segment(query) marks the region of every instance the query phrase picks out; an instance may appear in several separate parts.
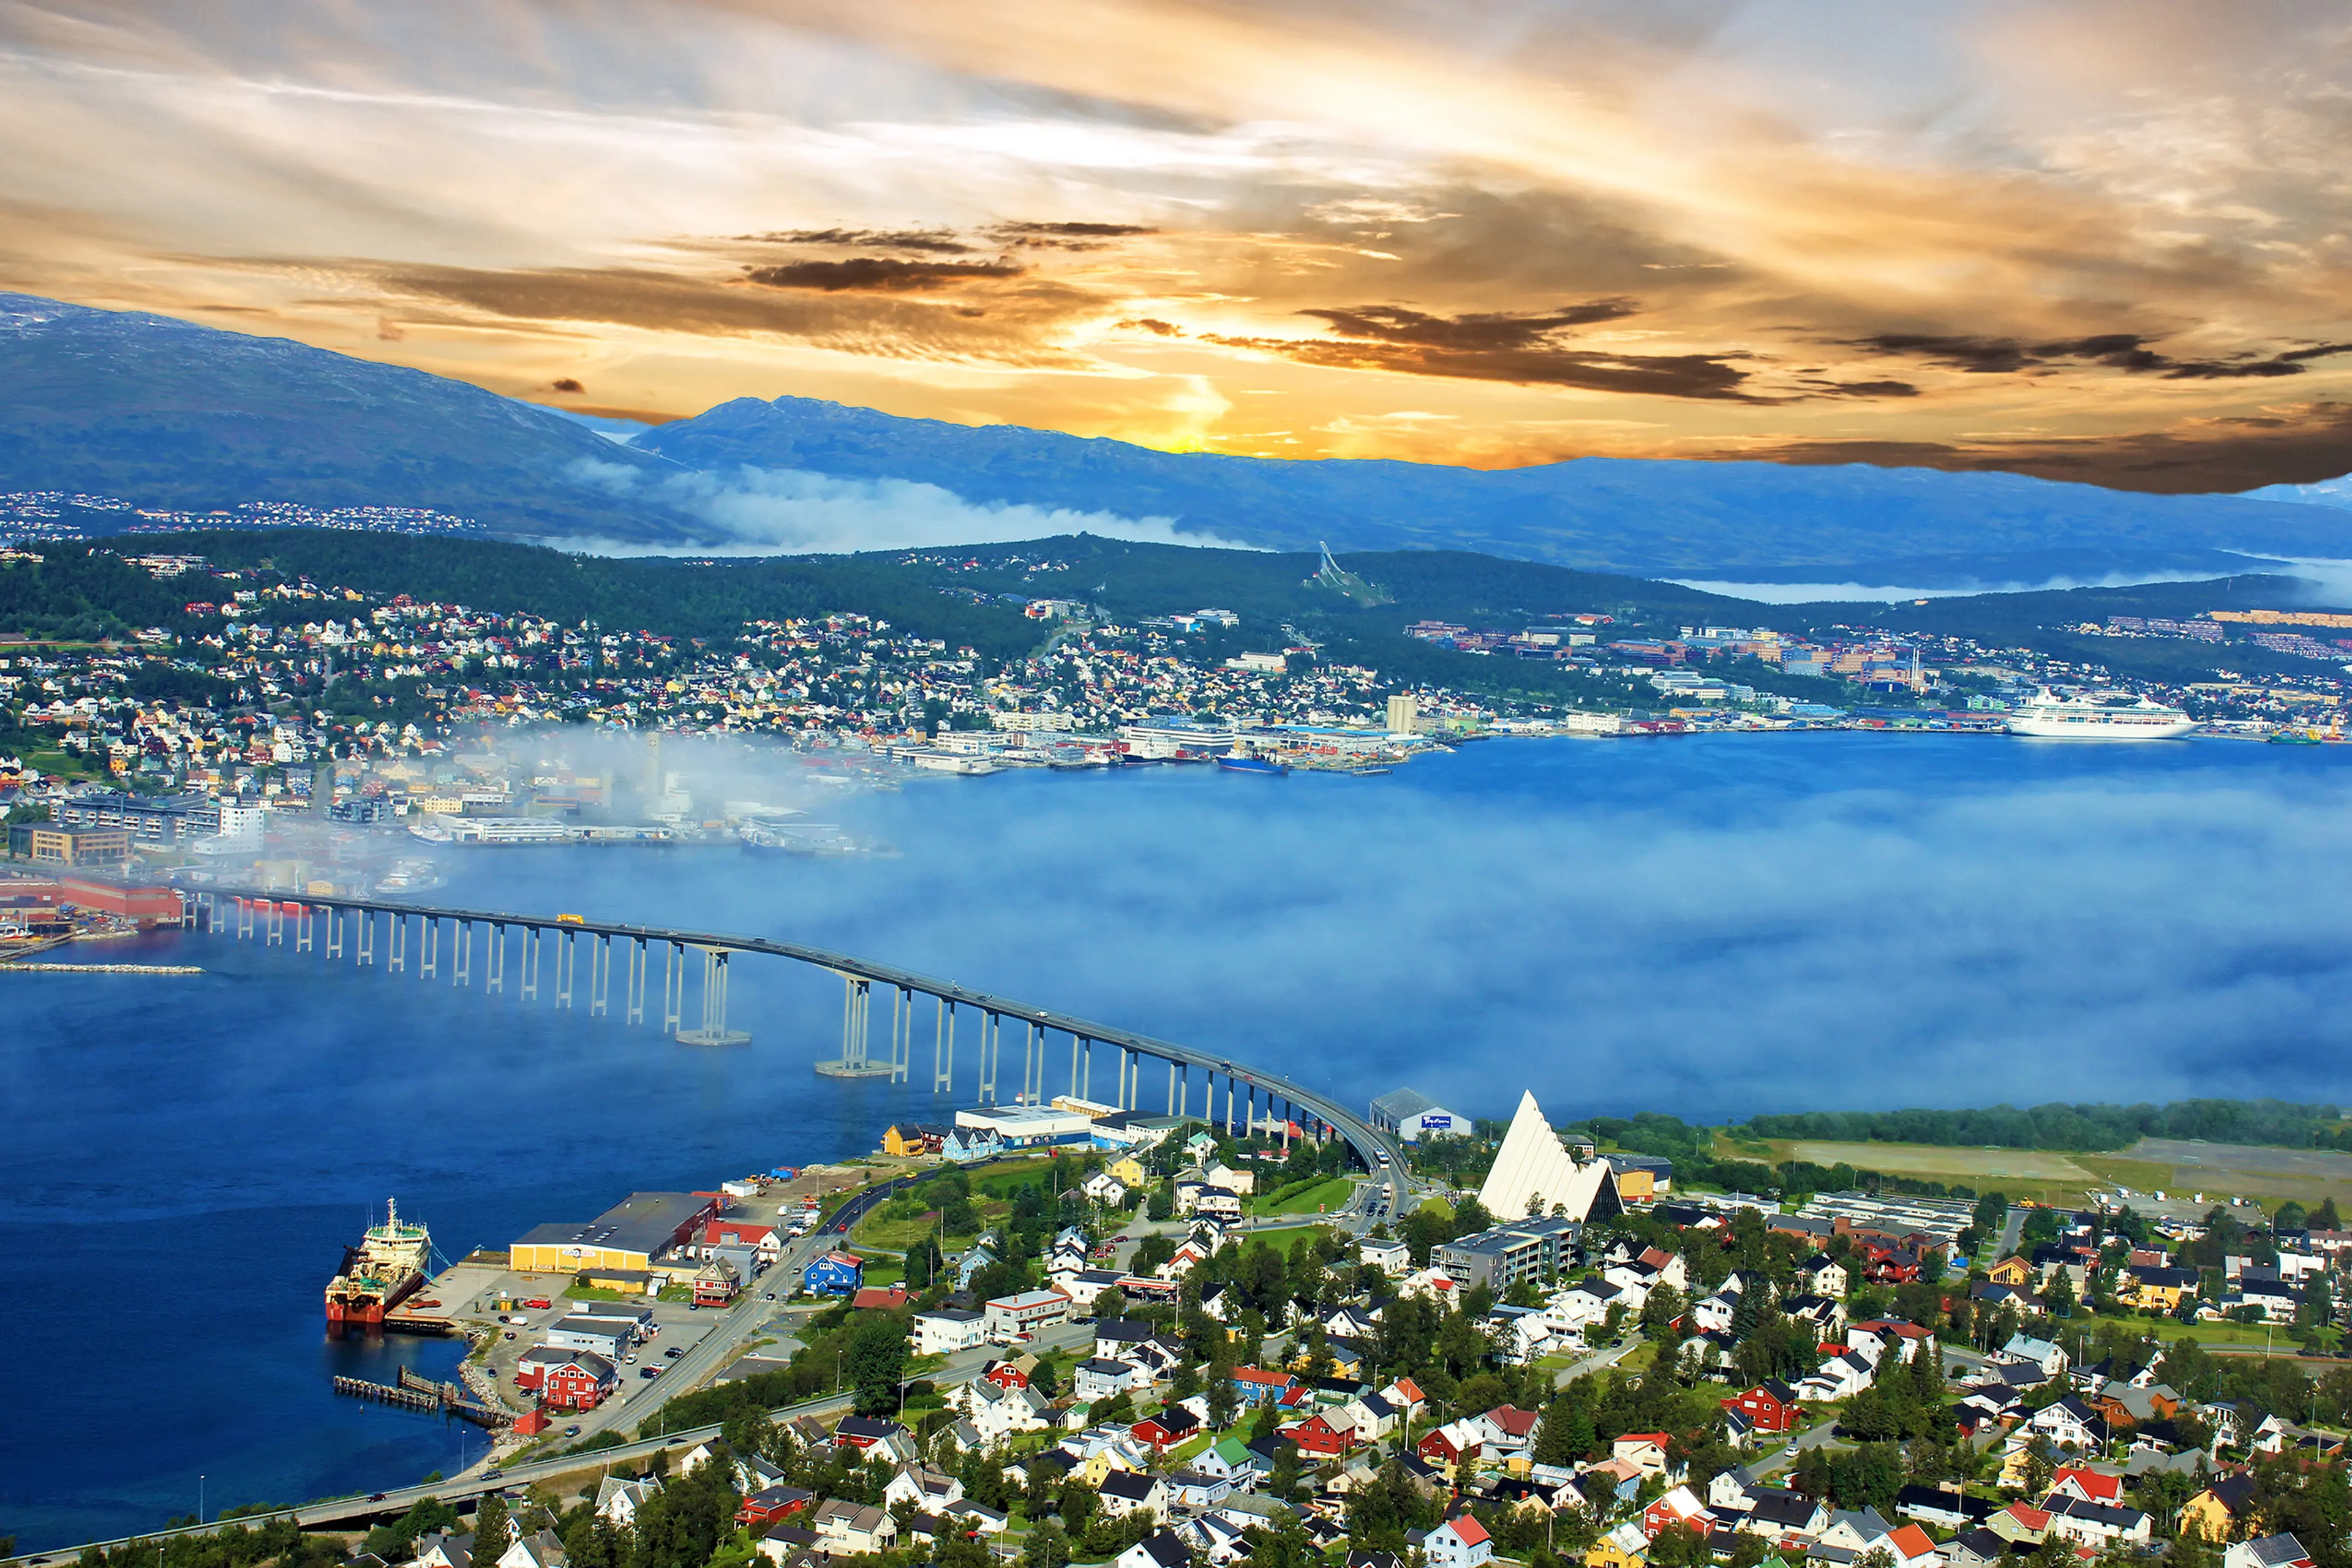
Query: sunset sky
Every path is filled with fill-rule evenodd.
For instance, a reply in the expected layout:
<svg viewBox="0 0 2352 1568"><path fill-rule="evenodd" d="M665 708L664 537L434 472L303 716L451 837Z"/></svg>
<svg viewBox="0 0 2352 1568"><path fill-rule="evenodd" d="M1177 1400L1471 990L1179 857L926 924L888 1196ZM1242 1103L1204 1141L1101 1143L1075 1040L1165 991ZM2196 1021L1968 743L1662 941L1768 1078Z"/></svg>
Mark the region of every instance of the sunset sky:
<svg viewBox="0 0 2352 1568"><path fill-rule="evenodd" d="M2236 489L2352 470L2352 13L2341 5L2158 0L1706 1L1242 0L583 0L0 1L0 288L165 313L430 370L541 402L634 418L677 418L736 396L809 395L964 423L1020 423L1180 449L1510 465L1594 453L1999 467L2151 489Z"/></svg>

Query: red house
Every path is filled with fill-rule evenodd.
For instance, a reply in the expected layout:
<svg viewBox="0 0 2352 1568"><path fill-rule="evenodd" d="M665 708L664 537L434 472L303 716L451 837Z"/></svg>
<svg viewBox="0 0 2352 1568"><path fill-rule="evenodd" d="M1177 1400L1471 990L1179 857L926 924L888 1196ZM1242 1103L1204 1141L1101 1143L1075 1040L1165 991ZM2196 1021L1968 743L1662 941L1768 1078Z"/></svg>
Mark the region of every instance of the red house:
<svg viewBox="0 0 2352 1568"><path fill-rule="evenodd" d="M618 1387L618 1371L608 1360L593 1352L581 1352L562 1362L541 1365L538 1397L542 1409L588 1410L596 1407Z"/></svg>
<svg viewBox="0 0 2352 1568"><path fill-rule="evenodd" d="M1130 1428L1130 1436L1138 1441L1148 1444L1156 1450L1164 1450L1187 1441L1201 1430L1201 1421L1189 1409L1171 1405L1156 1415L1137 1423Z"/></svg>
<svg viewBox="0 0 2352 1568"><path fill-rule="evenodd" d="M1335 1427L1319 1412L1305 1421L1282 1428L1283 1435L1294 1441L1302 1452L1325 1457L1336 1457L1344 1453L1351 1445L1352 1432Z"/></svg>
<svg viewBox="0 0 2352 1568"><path fill-rule="evenodd" d="M735 1516L737 1524L762 1528L770 1526L806 1509L813 1500L813 1493L801 1489L780 1485L763 1489L746 1497Z"/></svg>
<svg viewBox="0 0 2352 1568"><path fill-rule="evenodd" d="M1483 1444L1469 1423L1457 1422L1433 1431L1423 1436L1416 1446L1416 1451L1425 1462L1444 1468L1452 1468L1465 1458L1476 1457Z"/></svg>
<svg viewBox="0 0 2352 1568"><path fill-rule="evenodd" d="M1025 1356L1015 1360L1002 1360L990 1363L982 1373L983 1379L1005 1390L1024 1389L1029 1386L1031 1370L1036 1364L1034 1356Z"/></svg>
<svg viewBox="0 0 2352 1568"><path fill-rule="evenodd" d="M1764 1382L1739 1394L1721 1401L1722 1408L1738 1411L1748 1423L1751 1430L1779 1436L1794 1430L1802 1423L1803 1412L1788 1384L1775 1380Z"/></svg>

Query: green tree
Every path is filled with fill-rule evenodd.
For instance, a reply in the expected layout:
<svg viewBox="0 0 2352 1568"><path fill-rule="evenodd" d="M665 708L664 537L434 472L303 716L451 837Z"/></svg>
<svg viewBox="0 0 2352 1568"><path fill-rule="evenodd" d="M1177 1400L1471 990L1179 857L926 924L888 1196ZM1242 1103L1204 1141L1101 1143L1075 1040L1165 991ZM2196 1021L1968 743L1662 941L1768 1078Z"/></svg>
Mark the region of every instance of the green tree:
<svg viewBox="0 0 2352 1568"><path fill-rule="evenodd" d="M1072 1560L1072 1548L1067 1533L1056 1520L1046 1518L1034 1524L1024 1543L1021 1560L1024 1568L1066 1568Z"/></svg>
<svg viewBox="0 0 2352 1568"><path fill-rule="evenodd" d="M856 1405L861 1414L872 1415L894 1410L898 1401L898 1386L909 1352L903 1324L895 1317L879 1312L861 1315L853 1326L845 1352L845 1379L856 1391Z"/></svg>
<svg viewBox="0 0 2352 1568"><path fill-rule="evenodd" d="M470 1552L487 1565L494 1565L514 1541L514 1531L506 1500L499 1494L493 1491L483 1499L477 1511L475 1526L475 1542Z"/></svg>

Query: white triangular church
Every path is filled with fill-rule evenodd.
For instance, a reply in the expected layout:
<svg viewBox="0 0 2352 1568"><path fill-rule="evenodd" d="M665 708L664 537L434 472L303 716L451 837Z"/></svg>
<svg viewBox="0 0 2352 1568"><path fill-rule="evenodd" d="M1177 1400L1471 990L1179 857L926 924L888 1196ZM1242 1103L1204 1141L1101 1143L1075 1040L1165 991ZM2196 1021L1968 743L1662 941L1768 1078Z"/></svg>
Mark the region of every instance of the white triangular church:
<svg viewBox="0 0 2352 1568"><path fill-rule="evenodd" d="M1559 1215L1579 1221L1597 1220L1622 1212L1611 1166L1604 1157L1580 1165L1566 1149L1542 1112L1531 1091L1525 1091L1477 1201L1500 1224L1531 1217L1531 1207L1545 1215Z"/></svg>

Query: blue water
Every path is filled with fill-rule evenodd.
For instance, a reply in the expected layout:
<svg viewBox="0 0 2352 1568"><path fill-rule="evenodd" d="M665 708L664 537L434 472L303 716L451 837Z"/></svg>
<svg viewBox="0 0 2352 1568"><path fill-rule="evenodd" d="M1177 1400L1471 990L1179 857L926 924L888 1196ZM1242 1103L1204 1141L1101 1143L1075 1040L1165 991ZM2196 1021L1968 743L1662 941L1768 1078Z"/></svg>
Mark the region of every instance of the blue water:
<svg viewBox="0 0 2352 1568"><path fill-rule="evenodd" d="M1505 1114L1524 1087L1554 1116L1656 1107L1696 1118L1812 1107L2269 1094L2352 1100L2341 1001L2352 974L2352 750L2207 743L2077 748L1981 738L1819 734L1606 743L1491 742L1375 777L1251 778L1193 769L926 780L820 813L900 846L899 858L803 862L712 851L509 851L464 857L439 900L775 934L869 955L1272 1067L1357 1100L1409 1083L1467 1115ZM109 953L205 963L194 979L24 975L0 983L0 1529L31 1548L138 1531L194 1508L201 1474L208 1507L378 1489L457 1463L461 1428L334 1398L327 1378L349 1358L403 1356L446 1373L455 1344L327 1344L319 1290L371 1205L394 1194L453 1257L549 1220L590 1217L630 1188L704 1188L729 1174L861 1152L900 1114L937 1115L927 1091L816 1079L807 1064L839 1052L839 983L780 963L738 962L731 1013L751 1047L698 1051L612 1022L276 950L174 933ZM916 1029L919 1079L929 1067L929 1014Z"/></svg>

